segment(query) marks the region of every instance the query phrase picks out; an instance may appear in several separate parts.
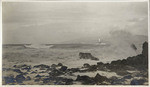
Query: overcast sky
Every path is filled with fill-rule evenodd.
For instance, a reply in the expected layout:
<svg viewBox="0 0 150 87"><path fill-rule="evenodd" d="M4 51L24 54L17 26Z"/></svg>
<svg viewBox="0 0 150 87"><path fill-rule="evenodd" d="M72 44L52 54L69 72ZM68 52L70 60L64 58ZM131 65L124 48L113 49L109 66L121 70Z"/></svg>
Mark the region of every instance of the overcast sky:
<svg viewBox="0 0 150 87"><path fill-rule="evenodd" d="M125 30L131 32L132 34L139 35L147 35L148 29L148 7L147 2L3 2L2 5L2 14L3 36L3 42L4 44L37 43L58 43L84 37L89 37L98 36L109 35L109 32L113 30Z"/></svg>

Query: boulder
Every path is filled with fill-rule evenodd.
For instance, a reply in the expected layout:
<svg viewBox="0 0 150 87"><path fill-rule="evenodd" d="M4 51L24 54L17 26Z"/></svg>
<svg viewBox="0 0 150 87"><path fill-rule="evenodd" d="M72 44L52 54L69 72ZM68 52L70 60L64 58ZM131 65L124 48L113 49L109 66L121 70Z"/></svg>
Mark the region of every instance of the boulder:
<svg viewBox="0 0 150 87"><path fill-rule="evenodd" d="M89 53L84 53L80 52L79 54L79 58L82 59L88 59L95 60L99 60L99 59L91 55L93 54Z"/></svg>
<svg viewBox="0 0 150 87"><path fill-rule="evenodd" d="M93 78L90 77L85 75L82 76L78 75L76 81L79 81L83 83L81 84L88 85L94 85L95 83L93 79Z"/></svg>
<svg viewBox="0 0 150 87"><path fill-rule="evenodd" d="M32 79L30 78L32 77L28 76L26 77L26 81L28 81Z"/></svg>
<svg viewBox="0 0 150 87"><path fill-rule="evenodd" d="M23 83L21 82L25 81L25 77L21 74L19 75L17 75L16 78L15 78L17 83Z"/></svg>
<svg viewBox="0 0 150 87"><path fill-rule="evenodd" d="M62 63L58 63L58 66L63 66L63 64Z"/></svg>
<svg viewBox="0 0 150 87"><path fill-rule="evenodd" d="M82 66L85 68L89 68L91 66L87 63L86 63Z"/></svg>
<svg viewBox="0 0 150 87"><path fill-rule="evenodd" d="M4 77L5 84L15 83L15 79L14 76L11 75L11 76Z"/></svg>
<svg viewBox="0 0 150 87"><path fill-rule="evenodd" d="M67 66L63 66L59 69L62 71L66 71L67 70Z"/></svg>
<svg viewBox="0 0 150 87"><path fill-rule="evenodd" d="M94 81L97 83L102 83L104 81L108 81L108 78L105 76L101 76L98 72L94 78Z"/></svg>
<svg viewBox="0 0 150 87"><path fill-rule="evenodd" d="M131 85L142 85L147 81L143 79L136 80L138 79L133 79L130 84Z"/></svg>

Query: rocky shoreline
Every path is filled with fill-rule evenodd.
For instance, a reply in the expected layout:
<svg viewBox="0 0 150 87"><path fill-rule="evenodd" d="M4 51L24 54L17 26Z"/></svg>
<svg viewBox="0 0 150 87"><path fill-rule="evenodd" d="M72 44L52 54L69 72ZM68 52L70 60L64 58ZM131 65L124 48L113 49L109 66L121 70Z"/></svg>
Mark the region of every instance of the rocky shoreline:
<svg viewBox="0 0 150 87"><path fill-rule="evenodd" d="M143 44L143 49L142 53L136 56L130 57L129 57L126 59L113 61L110 63L104 63L99 60L90 53L79 53L79 58L82 59L89 59L97 61L97 64L93 65L91 65L87 63L83 64L83 66L79 68L68 68L68 66L64 65L61 63L56 64L52 64L51 66L43 64L41 64L33 66L25 64L19 65L13 65L12 64L13 68L3 68L3 74L8 72L11 74L7 75L3 75L3 85L49 85L95 85L148 85L148 44L149 43L145 42ZM118 75L108 77L107 75L103 75L98 72L101 71L102 71L106 73L115 73ZM86 75L85 73L96 73L95 76Z"/></svg>

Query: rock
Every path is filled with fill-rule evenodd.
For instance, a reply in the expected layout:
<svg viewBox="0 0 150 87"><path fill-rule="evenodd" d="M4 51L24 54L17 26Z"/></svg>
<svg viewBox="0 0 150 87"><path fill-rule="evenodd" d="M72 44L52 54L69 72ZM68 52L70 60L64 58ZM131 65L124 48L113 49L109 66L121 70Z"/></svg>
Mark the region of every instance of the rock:
<svg viewBox="0 0 150 87"><path fill-rule="evenodd" d="M14 76L6 76L8 77L4 77L5 84L15 83L15 79Z"/></svg>
<svg viewBox="0 0 150 87"><path fill-rule="evenodd" d="M72 85L73 83L73 79L65 79L65 85Z"/></svg>
<svg viewBox="0 0 150 87"><path fill-rule="evenodd" d="M50 67L47 65L41 64L39 65L34 66L34 68L41 68L39 69L44 70Z"/></svg>
<svg viewBox="0 0 150 87"><path fill-rule="evenodd" d="M101 76L98 72L97 75L94 77L94 81L97 83L102 83L104 81L108 81L108 78L104 76Z"/></svg>
<svg viewBox="0 0 150 87"><path fill-rule="evenodd" d="M125 85L125 79L114 79L112 80L111 81L111 85Z"/></svg>
<svg viewBox="0 0 150 87"><path fill-rule="evenodd" d="M53 79L49 77L50 78L45 78L43 79L43 83L46 84L48 83Z"/></svg>
<svg viewBox="0 0 150 87"><path fill-rule="evenodd" d="M138 79L140 80L134 79L133 79L130 84L131 85L143 85L145 81L144 79Z"/></svg>
<svg viewBox="0 0 150 87"><path fill-rule="evenodd" d="M25 77L21 74L19 75L17 75L16 78L15 78L17 83L23 83L21 82L25 81Z"/></svg>
<svg viewBox="0 0 150 87"><path fill-rule="evenodd" d="M63 64L62 63L58 63L58 66L63 66Z"/></svg>
<svg viewBox="0 0 150 87"><path fill-rule="evenodd" d="M18 69L13 69L13 71L21 74L22 73L24 73L20 71L22 70Z"/></svg>
<svg viewBox="0 0 150 87"><path fill-rule="evenodd" d="M58 66L56 64L52 64L51 66L52 68L56 68Z"/></svg>
<svg viewBox="0 0 150 87"><path fill-rule="evenodd" d="M59 69L62 71L66 71L67 70L67 66L63 66Z"/></svg>
<svg viewBox="0 0 150 87"><path fill-rule="evenodd" d="M39 79L35 79L34 82L39 82L41 80Z"/></svg>
<svg viewBox="0 0 150 87"><path fill-rule="evenodd" d="M82 66L85 68L89 68L91 66L87 63L86 63Z"/></svg>
<svg viewBox="0 0 150 87"><path fill-rule="evenodd" d="M134 78L130 75L127 75L122 78L124 79L129 79Z"/></svg>
<svg viewBox="0 0 150 87"><path fill-rule="evenodd" d="M42 76L38 74L39 75L34 76L37 78L41 78Z"/></svg>
<svg viewBox="0 0 150 87"><path fill-rule="evenodd" d="M91 71L96 71L97 70L97 66L96 65L92 65L86 70Z"/></svg>
<svg viewBox="0 0 150 87"><path fill-rule="evenodd" d="M37 73L38 72L32 71L31 74Z"/></svg>
<svg viewBox="0 0 150 87"><path fill-rule="evenodd" d="M105 63L101 62L97 62L97 65L103 65Z"/></svg>
<svg viewBox="0 0 150 87"><path fill-rule="evenodd" d="M148 57L148 42L144 42L142 48L143 48L142 52L142 56L143 54L147 59Z"/></svg>
<svg viewBox="0 0 150 87"><path fill-rule="evenodd" d="M58 76L64 73L56 69L52 71L49 73L50 78L52 76L53 77Z"/></svg>
<svg viewBox="0 0 150 87"><path fill-rule="evenodd" d="M81 84L87 85L91 85L95 84L94 80L88 76L85 75L83 76L78 75L76 81L79 81L83 83Z"/></svg>
<svg viewBox="0 0 150 87"><path fill-rule="evenodd" d="M29 72L31 70L31 66L27 66L27 67L22 68L22 70L27 70Z"/></svg>
<svg viewBox="0 0 150 87"><path fill-rule="evenodd" d="M28 76L26 77L26 81L28 81L32 79L30 78L32 77Z"/></svg>
<svg viewBox="0 0 150 87"><path fill-rule="evenodd" d="M82 59L88 59L95 60L99 60L99 59L91 55L91 53L84 53L80 52L79 54L79 58Z"/></svg>

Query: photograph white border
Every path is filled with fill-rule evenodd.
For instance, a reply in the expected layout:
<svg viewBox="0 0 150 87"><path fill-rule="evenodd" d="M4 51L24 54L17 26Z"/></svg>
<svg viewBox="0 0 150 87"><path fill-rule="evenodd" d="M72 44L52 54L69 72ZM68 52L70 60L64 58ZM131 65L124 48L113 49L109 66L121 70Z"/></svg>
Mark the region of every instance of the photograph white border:
<svg viewBox="0 0 150 87"><path fill-rule="evenodd" d="M44 87L124 87L122 86L129 87L135 87L131 85L2 85L2 2L148 2L148 54L149 52L148 56L149 54L148 58L148 62L150 63L150 58L149 60L150 52L150 48L149 44L150 40L149 35L150 35L149 24L149 19L150 21L149 15L150 17L149 11L150 3L149 5L149 0L1 0L0 3L0 8L1 6L0 11L0 45L1 43L0 48L0 63L1 61L0 68L0 78L1 76L0 81L0 86L5 87L15 87L13 86L18 87L41 87L41 86ZM148 81L149 85L148 86L142 85L137 85L139 86L134 85L137 87L149 87L150 85L150 72L147 73L149 73L148 78L149 80ZM149 68L148 72L150 69L150 64L149 65L149 67L148 70Z"/></svg>

